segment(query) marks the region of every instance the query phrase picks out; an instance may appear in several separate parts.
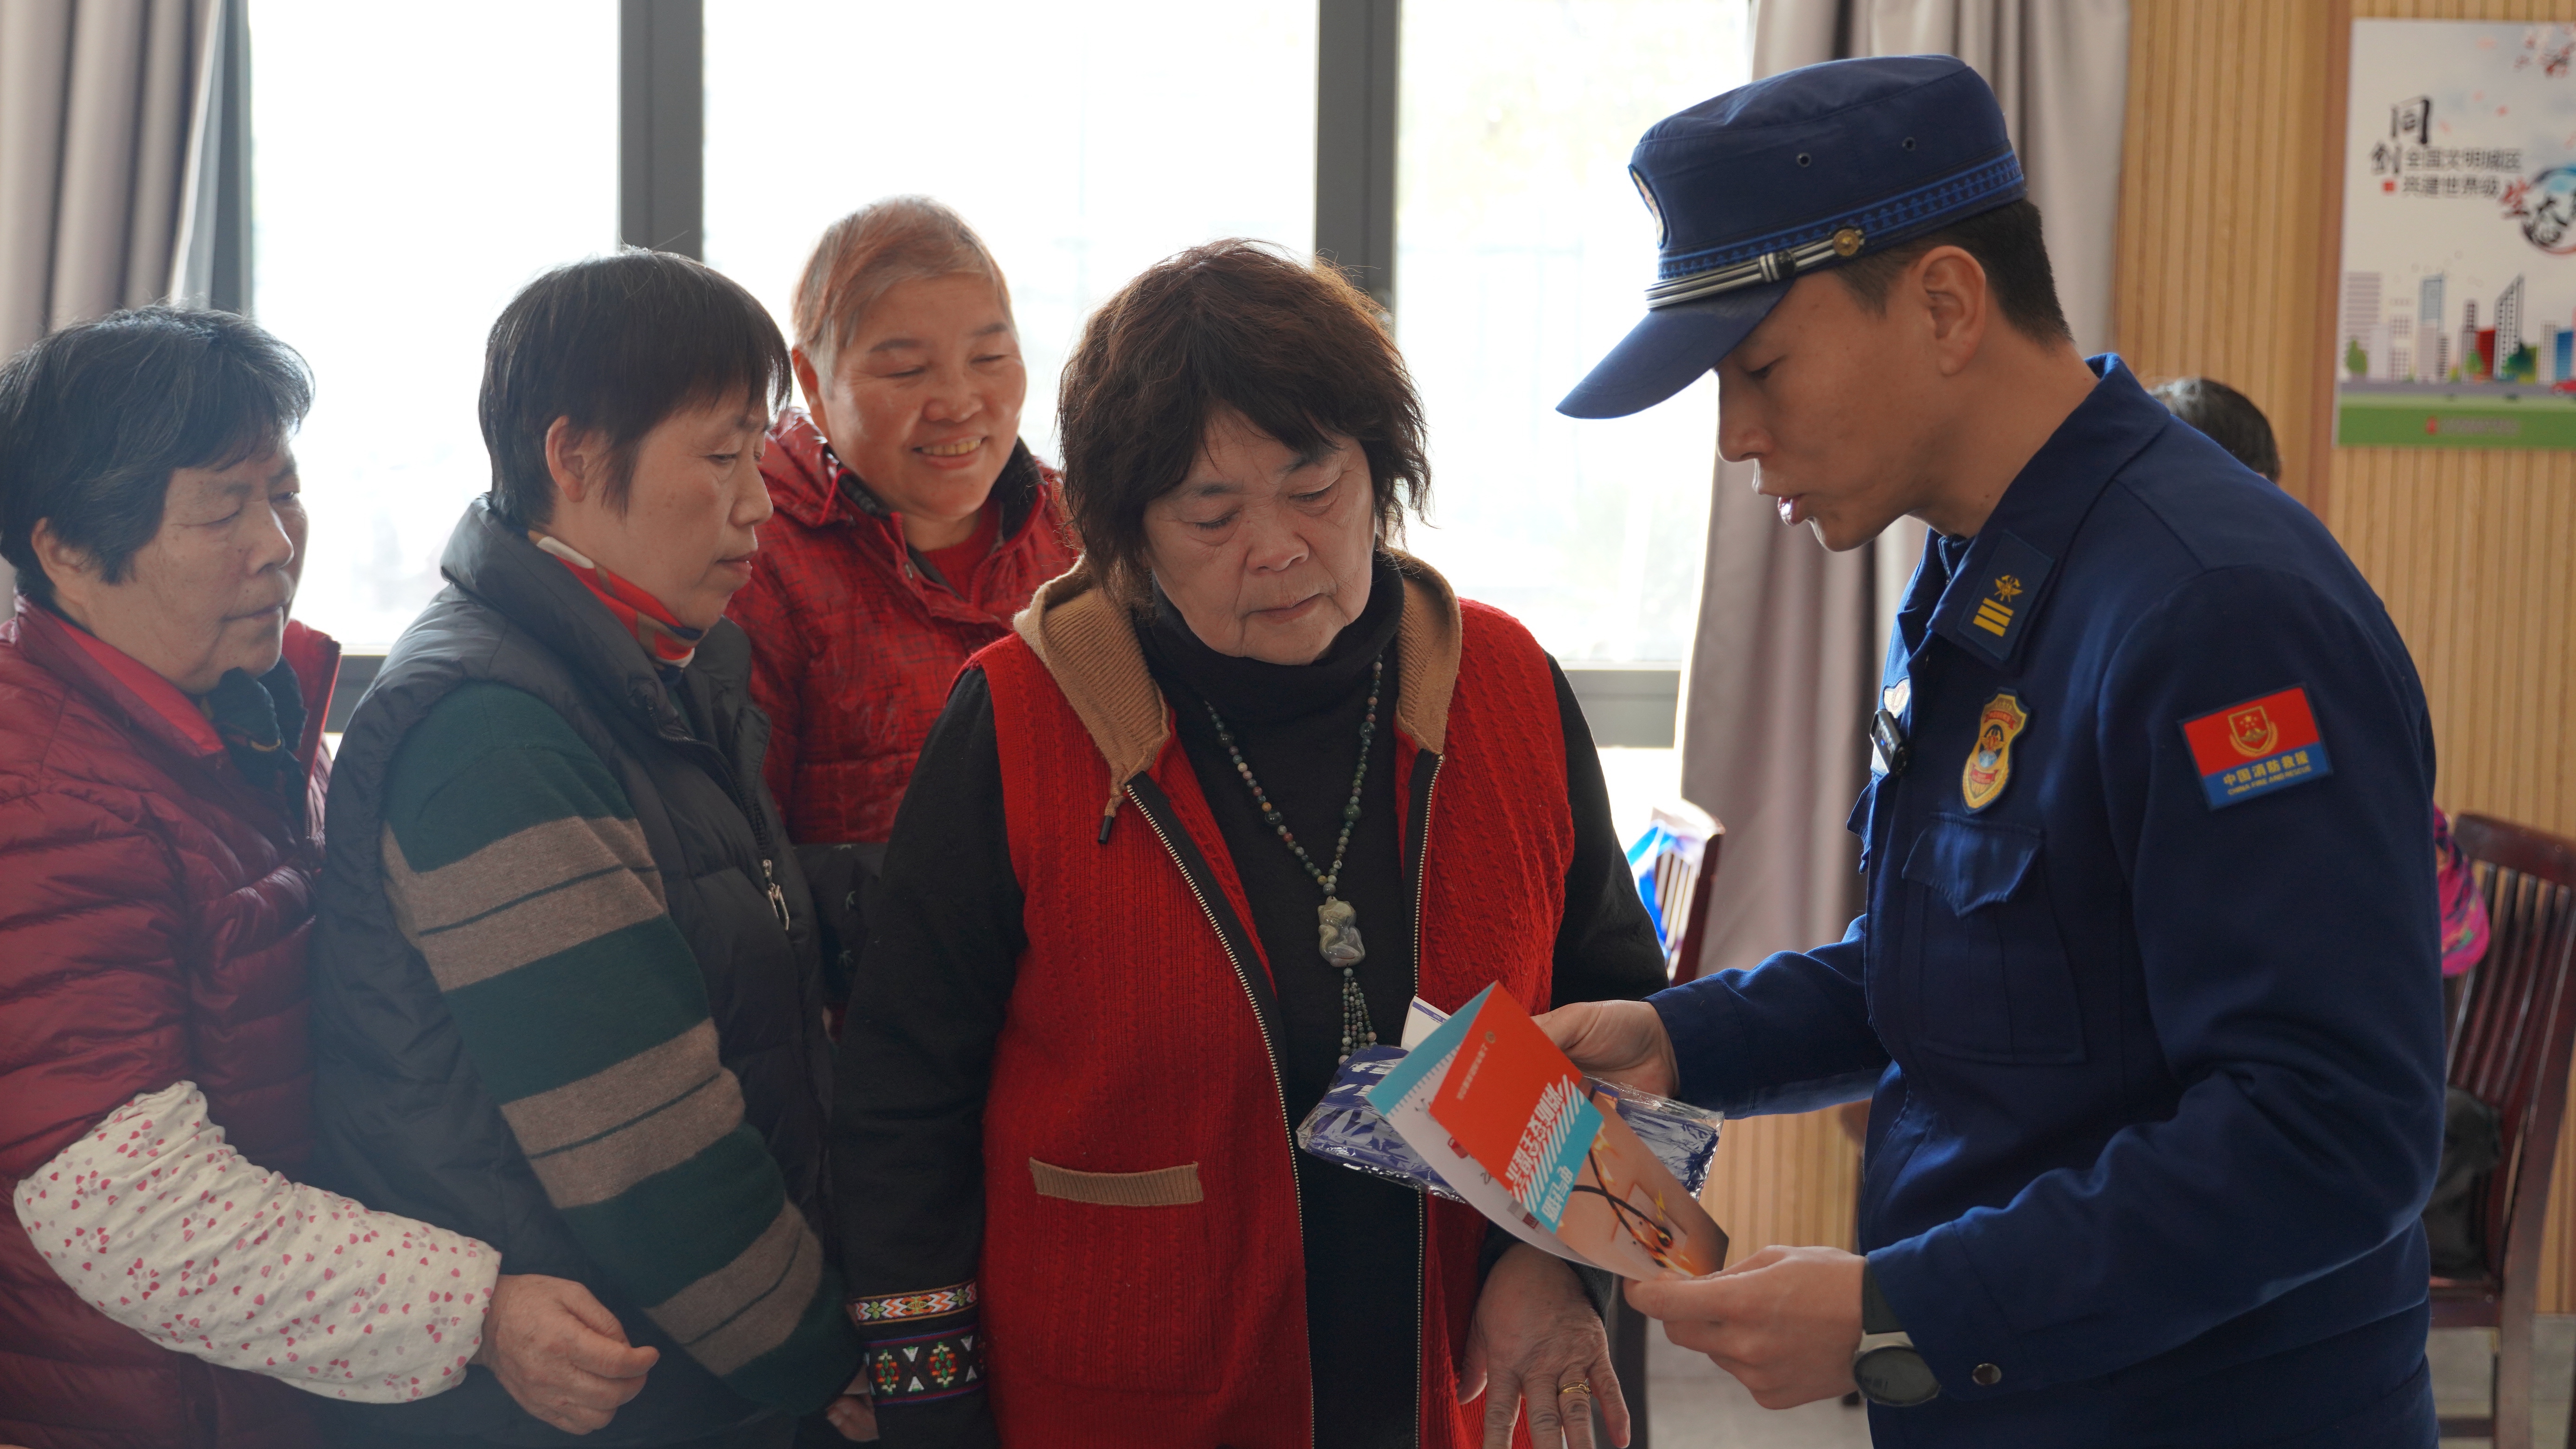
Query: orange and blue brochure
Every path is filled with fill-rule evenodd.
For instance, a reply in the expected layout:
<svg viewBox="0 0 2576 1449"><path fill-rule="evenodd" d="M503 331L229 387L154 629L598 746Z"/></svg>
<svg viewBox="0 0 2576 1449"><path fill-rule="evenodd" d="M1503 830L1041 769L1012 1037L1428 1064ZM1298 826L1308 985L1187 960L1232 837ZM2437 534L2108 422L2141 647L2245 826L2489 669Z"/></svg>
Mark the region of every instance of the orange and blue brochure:
<svg viewBox="0 0 2576 1449"><path fill-rule="evenodd" d="M1696 1276L1718 1271L1725 1258L1726 1237L1691 1195L1621 1119L1607 1091L1596 1092L1511 995L1490 986L1424 1039L1367 1095L1382 1116L1461 1196L1517 1236L1562 1257L1640 1279Z"/></svg>
<svg viewBox="0 0 2576 1449"><path fill-rule="evenodd" d="M1468 1018L1457 1060L1444 1076L1427 1109L1463 1151L1499 1179L1521 1208L1551 1232L1557 1232L1586 1155L1599 1133L1603 1115L1587 1098L1580 1074L1508 994L1490 987L1459 1016Z"/></svg>
<svg viewBox="0 0 2576 1449"><path fill-rule="evenodd" d="M1463 1010L1409 1048L1406 1055L1364 1094L1370 1105L1451 1192L1524 1241L1547 1252L1590 1266L1590 1260L1565 1245L1520 1206L1507 1189L1463 1150L1428 1112L1431 1100L1445 1082L1447 1067L1457 1056L1470 1011Z"/></svg>

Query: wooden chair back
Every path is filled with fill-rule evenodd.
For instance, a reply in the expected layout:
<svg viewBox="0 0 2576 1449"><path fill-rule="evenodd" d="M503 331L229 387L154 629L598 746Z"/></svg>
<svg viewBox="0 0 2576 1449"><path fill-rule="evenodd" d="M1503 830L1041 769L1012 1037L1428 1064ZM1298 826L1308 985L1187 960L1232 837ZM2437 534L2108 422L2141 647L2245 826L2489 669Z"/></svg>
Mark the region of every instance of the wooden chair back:
<svg viewBox="0 0 2576 1449"><path fill-rule="evenodd" d="M2576 1051L2576 841L2472 813L2453 820L2454 837L2469 860L2487 902L2491 934L2488 951L2472 972L2450 1032L2450 1081L2496 1109L2501 1123L2501 1157L2473 1196L2473 1211L2484 1230L2488 1270L2512 1298L2535 1292L2545 1223L2546 1202L2567 1101L2571 1051Z"/></svg>
<svg viewBox="0 0 2576 1449"><path fill-rule="evenodd" d="M1724 824L1711 820L1711 832L1705 844L1691 896L1684 917L1685 925L1668 965L1676 982L1686 982L1701 975L1712 893L1711 887L1720 862L1725 836Z"/></svg>

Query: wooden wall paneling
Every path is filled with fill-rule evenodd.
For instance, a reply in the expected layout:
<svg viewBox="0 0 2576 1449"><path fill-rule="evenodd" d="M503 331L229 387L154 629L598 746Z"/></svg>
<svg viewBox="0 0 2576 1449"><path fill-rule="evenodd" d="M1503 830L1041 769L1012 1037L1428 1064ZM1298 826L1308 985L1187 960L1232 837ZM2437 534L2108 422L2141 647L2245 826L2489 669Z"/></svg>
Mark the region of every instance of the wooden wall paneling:
<svg viewBox="0 0 2576 1449"><path fill-rule="evenodd" d="M2343 449L2333 452L2327 520L2384 599L2408 643L2427 693L2441 762L2437 796L2451 811L2480 811L2576 835L2576 725L2576 478L2576 457L2559 451ZM2576 1119L2562 1133L2544 1242L2540 1307L2546 1313L2576 1310ZM2510 0L2353 0L2356 16L2538 21L2576 19L2576 4ZM2339 271L2340 256L2325 255L2322 267ZM2328 40L2344 54L2340 27Z"/></svg>
<svg viewBox="0 0 2576 1449"><path fill-rule="evenodd" d="M2564 1211L2553 1211L2545 1225L2538 1312L2560 1314L2576 1311L2576 1295L2571 1295L2568 1268L2572 1238L2576 1238L2576 1216ZM2576 1113L2562 1121L2561 1139L2553 1174L2551 1196L2552 1204L2564 1202L2568 1193L2576 1189L2576 1168L2570 1167L2569 1154L2576 1151Z"/></svg>
<svg viewBox="0 0 2576 1449"><path fill-rule="evenodd" d="M2450 810L2482 810L2564 833L2576 833L2576 778L2568 758L2576 746L2576 571L2569 550L2576 537L2576 464L2562 454L2524 451L2418 453L2395 449L2343 450L2337 455L2333 523L2348 549L2382 594L2412 651L2432 709L2441 764L2439 795ZM2576 1122L2568 1124L2557 1166L2543 1251L2541 1307L2544 1312L2576 1312Z"/></svg>
<svg viewBox="0 0 2576 1449"><path fill-rule="evenodd" d="M2339 140L2345 111L2335 85L2349 52L2345 16L2576 22L2576 0L2134 0L2115 313L2117 347L2144 378L2203 373L2237 385L2270 414L2283 451L2287 487L2317 508L2381 596L2411 651L2427 695L2441 765L2436 797L2452 812L2476 810L2576 835L2576 453L2330 448L2330 346L2340 268ZM2543 1310L2576 1312L2576 1118L2570 1118L2544 1251Z"/></svg>
<svg viewBox="0 0 2576 1449"><path fill-rule="evenodd" d="M2564 834L2576 834L2576 725L2576 524L2576 456L2539 451L2452 452L2348 448L2335 455L2331 527L2385 602L2411 652L2431 706L2441 771L2437 794L2447 810L2491 813Z"/></svg>
<svg viewBox="0 0 2576 1449"><path fill-rule="evenodd" d="M1859 1178L1859 1152L1840 1125L1835 1109L1795 1115L1746 1118L1725 1123L1701 1201L1730 1236L1730 1262L1774 1244L1855 1247L1853 1209Z"/></svg>
<svg viewBox="0 0 2576 1449"><path fill-rule="evenodd" d="M2341 208L2344 183L2343 135L2348 119L2351 0L2330 0L2325 21L2325 84L2318 112L2322 123L2312 143L2317 169L2312 192L2319 223L2318 251L2323 263L2314 268L2313 303L2305 376L2309 377L2307 431L2310 486L2303 500L2322 517L2331 517L2334 369L2316 366L2314 359L2333 357L2340 294Z"/></svg>
<svg viewBox="0 0 2576 1449"><path fill-rule="evenodd" d="M2305 498L2323 481L2313 464L2311 339L2317 325L2314 270L2320 224L2312 193L2327 134L2317 97L2328 81L2325 35L2333 11L2329 0L2282 0L2253 6L2227 0L2138 0L2133 4L2128 117L2125 129L2115 316L2116 346L2141 376L2153 380L2195 372L2219 378L2247 393L2271 417L2283 451L2286 487Z"/></svg>

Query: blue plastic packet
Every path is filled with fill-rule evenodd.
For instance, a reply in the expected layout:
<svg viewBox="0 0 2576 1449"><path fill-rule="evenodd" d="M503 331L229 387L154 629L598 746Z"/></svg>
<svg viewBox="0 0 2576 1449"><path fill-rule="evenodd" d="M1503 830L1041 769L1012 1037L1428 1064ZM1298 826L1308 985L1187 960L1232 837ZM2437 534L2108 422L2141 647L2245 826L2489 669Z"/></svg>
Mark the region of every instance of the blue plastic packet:
<svg viewBox="0 0 2576 1449"><path fill-rule="evenodd" d="M1384 1045L1358 1048L1341 1066L1327 1092L1296 1130L1297 1144L1311 1154L1463 1202L1403 1140L1368 1101L1365 1093L1408 1055L1405 1047Z"/></svg>
<svg viewBox="0 0 2576 1449"><path fill-rule="evenodd" d="M1620 1117L1658 1159L1695 1198L1703 1191L1720 1133L1723 1115L1628 1086L1586 1077L1587 1086L1596 1092L1607 1091L1614 1099Z"/></svg>
<svg viewBox="0 0 2576 1449"><path fill-rule="evenodd" d="M1297 1144L1310 1154L1458 1200L1457 1195L1401 1138L1364 1096L1407 1054L1403 1047L1375 1046L1358 1050L1342 1065L1322 1099L1296 1130ZM1722 1115L1629 1087L1586 1077L1589 1089L1610 1094L1622 1119L1694 1197L1703 1190L1720 1132Z"/></svg>

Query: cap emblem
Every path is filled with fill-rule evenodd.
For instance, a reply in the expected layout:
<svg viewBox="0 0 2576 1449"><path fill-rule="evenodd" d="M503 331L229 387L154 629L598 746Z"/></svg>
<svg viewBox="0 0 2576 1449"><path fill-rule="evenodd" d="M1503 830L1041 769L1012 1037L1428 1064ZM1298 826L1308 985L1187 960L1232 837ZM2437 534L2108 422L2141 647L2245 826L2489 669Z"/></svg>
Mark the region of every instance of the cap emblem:
<svg viewBox="0 0 2576 1449"><path fill-rule="evenodd" d="M1859 253L1864 241L1863 233L1856 227L1844 227L1835 232L1831 239L1833 251L1839 258L1848 259Z"/></svg>
<svg viewBox="0 0 2576 1449"><path fill-rule="evenodd" d="M1657 227L1657 246L1661 248L1667 244L1669 237L1669 225L1647 179L1639 169L1632 165L1629 169L1629 174Z"/></svg>

